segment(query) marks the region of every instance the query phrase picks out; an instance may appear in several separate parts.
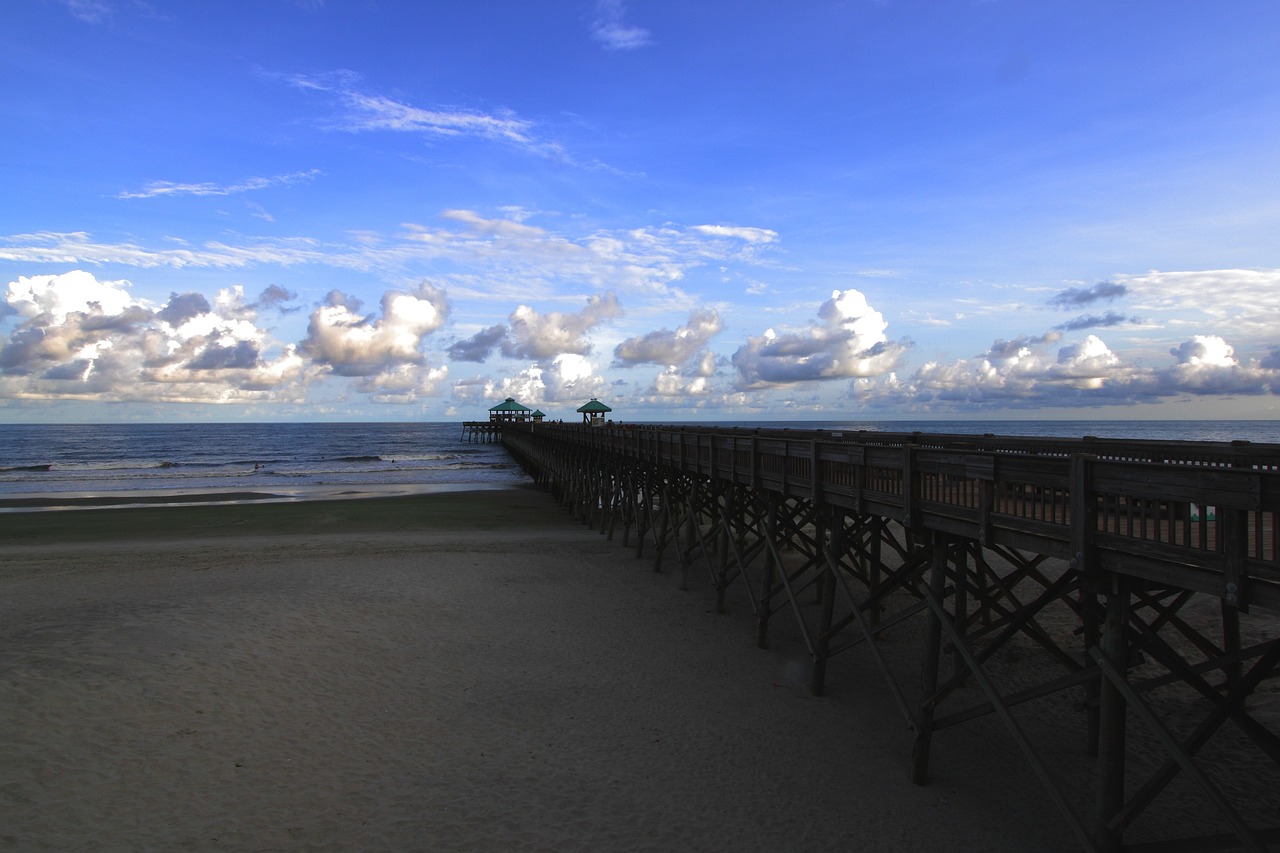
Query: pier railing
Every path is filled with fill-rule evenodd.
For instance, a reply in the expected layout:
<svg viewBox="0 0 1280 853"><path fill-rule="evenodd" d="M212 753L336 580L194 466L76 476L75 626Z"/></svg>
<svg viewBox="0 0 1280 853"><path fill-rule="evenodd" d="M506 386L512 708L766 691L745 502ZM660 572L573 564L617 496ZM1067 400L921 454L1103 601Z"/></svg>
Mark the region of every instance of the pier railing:
<svg viewBox="0 0 1280 853"><path fill-rule="evenodd" d="M1190 777L1223 822L1223 835L1178 841L1198 850L1235 845L1262 851L1280 829L1252 826L1222 793L1222 786L1193 757L1230 719L1277 770L1280 766L1280 735L1250 715L1245 699L1280 671L1280 540L1280 445L849 431L742 429L709 427L513 424L500 430L505 447L585 521L637 533L636 556L650 542L659 568L664 550L674 544L686 581L691 567L704 562L722 607L725 588L739 578L748 590L764 645L769 617L787 602L815 664L811 686L820 693L829 656L862 643L875 649L882 626L927 617L923 693L914 706L900 680L875 656L916 736L913 779L926 781L931 734L941 728L993 712L1004 722L1086 850L1123 850L1124 833L1175 776ZM1081 690L1089 754L1097 757L1095 819L1081 820L1010 709L1065 690ZM1007 689L992 675L1015 634L1046 650L1067 673L1030 688L1022 672ZM1148 722L1167 754L1164 765L1136 790L1126 782L1126 710ZM1213 708L1200 725L1175 737L1161 721L1155 689L1171 683ZM986 699L976 707L941 713L972 678ZM1040 622L1056 607L1078 628L1055 637ZM958 671L949 682L939 678L938 655L952 648ZM815 612L800 592L813 589L822 602ZM896 616L884 611L895 599L908 602ZM1208 610L1191 602L1207 596L1217 604Z"/></svg>
<svg viewBox="0 0 1280 853"><path fill-rule="evenodd" d="M652 427L587 428L571 425L544 424L507 426L508 442L547 440L744 486L892 519L911 529L937 530L991 544L1033 549L1049 556L1073 559L1092 548L1103 568L1220 596L1237 606L1257 605L1280 611L1280 551L1276 521L1280 508L1280 445L1092 439L1070 439L895 433Z"/></svg>

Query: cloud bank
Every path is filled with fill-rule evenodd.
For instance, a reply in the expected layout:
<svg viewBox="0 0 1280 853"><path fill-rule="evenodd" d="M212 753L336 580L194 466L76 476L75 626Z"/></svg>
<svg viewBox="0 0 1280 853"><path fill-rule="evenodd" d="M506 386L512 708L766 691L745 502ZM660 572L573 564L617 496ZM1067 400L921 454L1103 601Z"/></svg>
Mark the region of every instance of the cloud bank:
<svg viewBox="0 0 1280 853"><path fill-rule="evenodd" d="M197 293L173 293L165 305L157 306L132 298L124 281L98 281L92 274L79 270L57 275L22 277L8 284L4 298L16 325L0 346L0 396L16 399L92 399L106 401L230 402L299 401L317 372L291 345L279 345L257 324L258 308L245 300L242 288L220 289L212 301Z"/></svg>
<svg viewBox="0 0 1280 853"><path fill-rule="evenodd" d="M1232 335L1162 326L1118 310L1079 317L1049 329L995 340L973 358L931 359L908 371L907 358L919 345L890 335L890 322L859 289L836 290L807 308L808 321L754 331L752 315L726 317L715 306L686 306L681 323L664 325L624 311L621 298L611 289L584 297L576 310L550 310L501 291L487 294L488 302L512 299L505 323L467 325L469 335L455 335L453 299L442 285L428 282L386 290L371 311L344 290L333 290L311 306L298 305L296 293L273 283L251 297L238 285L209 294L176 288L157 300L137 297L131 283L77 270L20 277L8 283L0 309L0 400L68 400L227 403L301 403L318 391L396 405L447 394L459 406L513 395L530 405L569 403L600 395L634 408L638 417L647 408L733 414L776 411L819 413L835 406L867 412L939 413L1121 406L1158 401L1280 395L1280 342L1273 327L1255 321L1279 313L1268 286L1280 282L1280 273L1246 275L1265 299L1233 308L1221 297L1201 313L1209 329L1219 316L1231 318ZM1192 296L1199 281L1222 279L1228 272L1143 276L1060 292L1052 301L1062 310L1109 300L1134 302L1155 316ZM529 240L544 249L548 234L526 223L458 214L473 240ZM305 310L305 331L283 340L272 330L290 314ZM451 377L451 366L492 362L497 375ZM1143 348L1118 348L1102 334L1140 335ZM656 367L649 376L609 375L597 359L603 355L619 372ZM571 244L568 253L586 252L581 244Z"/></svg>

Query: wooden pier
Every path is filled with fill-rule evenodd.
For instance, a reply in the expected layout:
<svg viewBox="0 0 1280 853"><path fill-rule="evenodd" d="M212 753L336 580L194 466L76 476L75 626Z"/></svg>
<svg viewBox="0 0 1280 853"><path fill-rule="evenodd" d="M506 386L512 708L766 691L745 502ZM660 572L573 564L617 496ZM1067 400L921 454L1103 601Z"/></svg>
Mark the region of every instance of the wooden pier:
<svg viewBox="0 0 1280 853"><path fill-rule="evenodd" d="M768 645L772 617L787 612L810 660L809 690L822 694L835 657L849 652L868 655L914 734L909 767L914 782L927 783L931 752L946 745L934 735L991 715L1012 739L1048 798L1085 851L1263 849L1280 842L1280 714L1262 686L1280 672L1280 445L825 431L505 424L497 432L512 455L574 514L643 555L650 548L655 572L669 559L678 563L682 587L703 576L722 611L730 588L752 606L758 645ZM1205 811L1194 833L1171 838L1140 822L1146 809L1165 795ZM892 639L915 622L922 641L911 678L889 660L902 654ZM1074 749L1047 748L1040 734L1046 727L1078 729ZM1247 781L1216 755L1249 754ZM1126 831L1142 825L1144 845L1126 844ZM1047 660L1057 671L1041 678Z"/></svg>
<svg viewBox="0 0 1280 853"><path fill-rule="evenodd" d="M501 421L470 421L464 422L461 438L464 442L495 443L500 442L502 437Z"/></svg>

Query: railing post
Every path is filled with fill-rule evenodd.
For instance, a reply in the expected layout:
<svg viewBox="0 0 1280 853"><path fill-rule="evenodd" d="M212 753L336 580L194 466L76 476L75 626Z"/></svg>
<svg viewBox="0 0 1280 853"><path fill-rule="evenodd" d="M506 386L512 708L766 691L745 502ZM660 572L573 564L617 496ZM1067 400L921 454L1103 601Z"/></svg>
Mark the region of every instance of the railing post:
<svg viewBox="0 0 1280 853"><path fill-rule="evenodd" d="M751 474L750 485L753 490L758 490L760 483L760 457L758 447L758 437L754 434L750 440Z"/></svg>
<svg viewBox="0 0 1280 853"><path fill-rule="evenodd" d="M918 487L914 470L915 444L909 443L903 446L902 479L902 525L909 532L915 528L919 521L916 515L917 491Z"/></svg>
<svg viewBox="0 0 1280 853"><path fill-rule="evenodd" d="M819 450L819 446L816 440L810 440L810 462L811 500L816 508L822 499Z"/></svg>

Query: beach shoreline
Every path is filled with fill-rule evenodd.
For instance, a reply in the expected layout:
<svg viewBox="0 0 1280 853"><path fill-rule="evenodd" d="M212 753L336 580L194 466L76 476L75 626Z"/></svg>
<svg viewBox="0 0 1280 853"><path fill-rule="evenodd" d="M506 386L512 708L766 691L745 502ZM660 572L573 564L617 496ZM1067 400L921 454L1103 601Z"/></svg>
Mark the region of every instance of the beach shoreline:
<svg viewBox="0 0 1280 853"><path fill-rule="evenodd" d="M362 499L527 488L525 483L503 483L463 482L462 483L348 484L295 486L253 490L228 490L224 488L183 488L109 491L97 490L51 492L31 492L9 497L0 497L0 512L37 512L49 510L107 508L132 508L189 505L206 505Z"/></svg>

